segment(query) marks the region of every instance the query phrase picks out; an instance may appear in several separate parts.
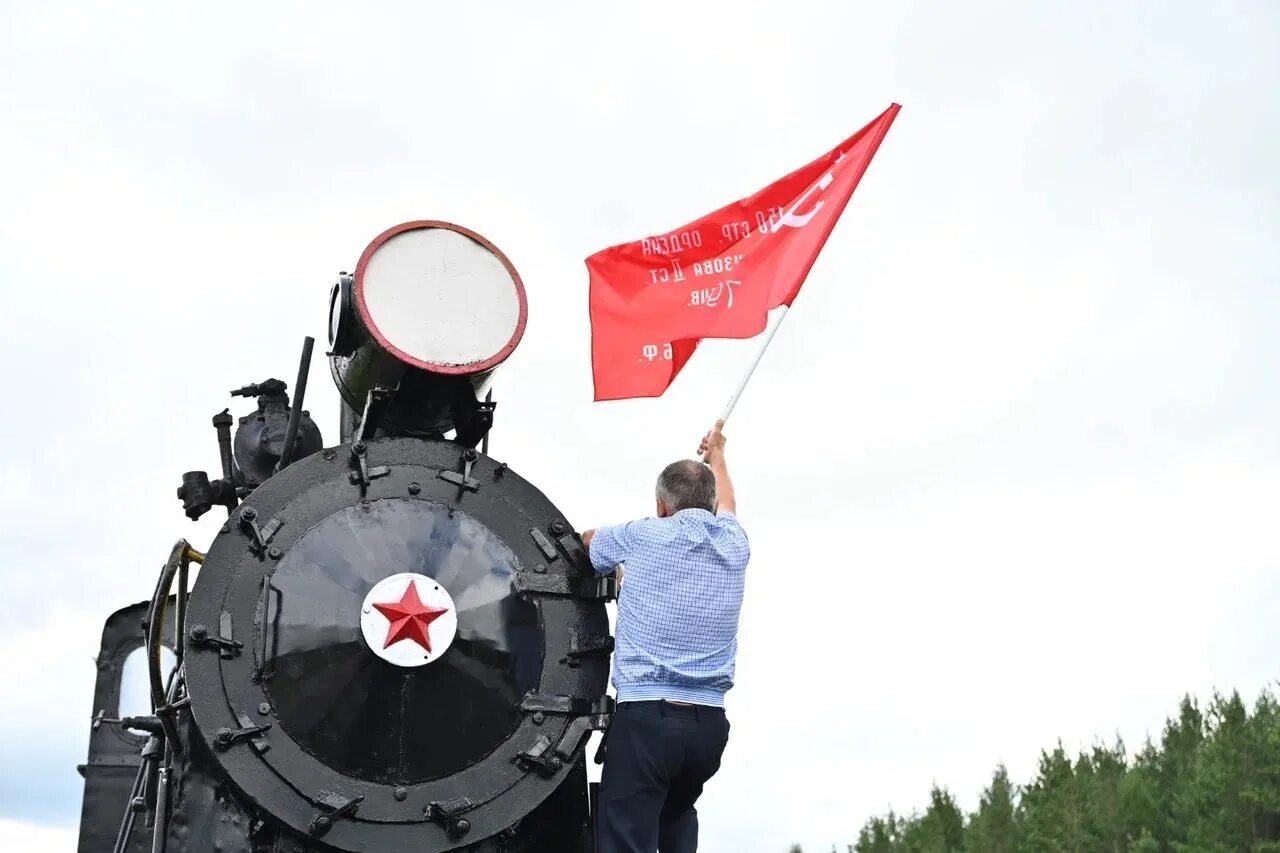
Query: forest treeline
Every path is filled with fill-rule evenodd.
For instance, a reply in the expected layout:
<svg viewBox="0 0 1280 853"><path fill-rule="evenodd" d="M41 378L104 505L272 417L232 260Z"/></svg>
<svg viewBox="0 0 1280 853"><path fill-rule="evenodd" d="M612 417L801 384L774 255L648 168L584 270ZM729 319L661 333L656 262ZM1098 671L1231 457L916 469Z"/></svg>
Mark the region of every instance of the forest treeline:
<svg viewBox="0 0 1280 853"><path fill-rule="evenodd" d="M1041 754L1037 776L1026 785L1015 785L1003 766L997 768L975 811L966 814L946 789L934 787L925 811L903 816L892 813L869 820L846 853L1237 853L1280 853L1280 708L1273 693L1265 690L1250 710L1236 692L1228 697L1215 695L1205 709L1189 696L1182 701L1177 716L1167 720L1158 745L1149 741L1130 759L1122 742L1099 746L1072 759L1061 746ZM804 853L798 845L790 853Z"/></svg>

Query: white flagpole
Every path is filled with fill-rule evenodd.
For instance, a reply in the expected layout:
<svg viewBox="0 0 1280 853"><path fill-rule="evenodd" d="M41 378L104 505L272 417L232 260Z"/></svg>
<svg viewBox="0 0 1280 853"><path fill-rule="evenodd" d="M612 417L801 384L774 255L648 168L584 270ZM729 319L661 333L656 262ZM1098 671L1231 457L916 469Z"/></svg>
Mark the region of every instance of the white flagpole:
<svg viewBox="0 0 1280 853"><path fill-rule="evenodd" d="M719 418L723 422L727 421L778 329L785 318L788 306L784 304L779 306L778 317L763 339L761 345L743 377L726 404ZM701 458L705 459L705 455Z"/></svg>
<svg viewBox="0 0 1280 853"><path fill-rule="evenodd" d="M779 307L778 318L765 336L759 349L738 386L733 392L718 420L727 421L778 329L785 318L788 306L784 304Z"/></svg>

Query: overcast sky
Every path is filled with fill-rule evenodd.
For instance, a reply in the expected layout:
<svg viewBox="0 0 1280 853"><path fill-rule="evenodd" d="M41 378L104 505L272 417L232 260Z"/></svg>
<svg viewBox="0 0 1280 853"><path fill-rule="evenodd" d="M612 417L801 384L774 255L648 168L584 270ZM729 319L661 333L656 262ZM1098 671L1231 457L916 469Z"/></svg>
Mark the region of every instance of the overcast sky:
<svg viewBox="0 0 1280 853"><path fill-rule="evenodd" d="M324 337L328 287L380 230L410 218L452 219L493 239L521 271L531 302L527 335L499 375L493 453L542 488L579 529L650 513L653 476L670 459L691 454L753 351L753 342L709 342L662 399L592 404L584 257L603 247L669 229L752 192L824 152L896 101L904 106L726 431L742 517L753 542L728 755L700 805L707 853L825 848L852 840L867 815L922 806L935 780L972 806L998 760L1025 781L1042 747L1156 733L1183 693L1238 688L1250 698L1276 676L1280 474L1280 240L1279 6L1274 3L759 3L43 4L0 1L0 353L8 375L0 433L0 833L22 849L73 850L100 624L114 608L144 598L174 539L207 545L220 512L191 525L173 494L184 470L218 468L211 415L230 404L228 389L275 375L292 383L302 336ZM318 358L307 398L329 444L337 442L336 395Z"/></svg>

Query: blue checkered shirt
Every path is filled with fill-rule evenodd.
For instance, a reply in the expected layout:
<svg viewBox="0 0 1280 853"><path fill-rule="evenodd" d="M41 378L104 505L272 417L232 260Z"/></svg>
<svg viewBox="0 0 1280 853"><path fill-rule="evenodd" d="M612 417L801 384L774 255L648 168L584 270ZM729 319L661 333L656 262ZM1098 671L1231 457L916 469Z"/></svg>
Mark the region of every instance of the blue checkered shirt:
<svg viewBox="0 0 1280 853"><path fill-rule="evenodd" d="M597 529L590 544L590 557L596 570L604 574L626 564L619 597L612 679L620 702L666 699L723 708L725 694L733 685L739 616L750 549L747 536L735 516L726 510L716 514L700 509L686 509L666 518L650 518Z"/></svg>

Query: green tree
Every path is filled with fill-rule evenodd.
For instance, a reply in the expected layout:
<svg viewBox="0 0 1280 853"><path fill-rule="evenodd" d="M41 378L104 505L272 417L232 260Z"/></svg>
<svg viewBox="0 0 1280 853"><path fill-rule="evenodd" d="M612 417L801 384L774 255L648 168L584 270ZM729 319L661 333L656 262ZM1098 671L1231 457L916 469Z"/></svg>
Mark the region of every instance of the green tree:
<svg viewBox="0 0 1280 853"><path fill-rule="evenodd" d="M1059 743L1052 753L1042 752L1037 778L1023 790L1021 802L1024 833L1023 840L1024 849L1030 853L1082 853L1089 849L1082 802L1079 794L1074 766Z"/></svg>
<svg viewBox="0 0 1280 853"><path fill-rule="evenodd" d="M1207 735L1189 768L1173 804L1173 811L1178 822L1186 828L1185 841L1175 845L1178 851L1259 850L1275 849L1277 813L1276 764L1269 728L1274 729L1274 702L1266 693L1259 701L1252 719L1238 692L1228 697L1215 695L1207 711Z"/></svg>
<svg viewBox="0 0 1280 853"><path fill-rule="evenodd" d="M1015 801L1017 793L1008 776L1007 770L1002 763L997 767L990 786L981 795L977 812L972 814L964 835L965 849L969 853L1014 853L1019 850L1018 817Z"/></svg>
<svg viewBox="0 0 1280 853"><path fill-rule="evenodd" d="M1167 845L1163 845L1158 830L1163 825L1160 775L1161 755L1151 742L1147 741L1143 748L1135 757L1133 764L1121 781L1119 792L1120 807L1125 829L1125 837L1129 840L1130 850L1146 851L1149 846L1156 853L1168 849Z"/></svg>
<svg viewBox="0 0 1280 853"><path fill-rule="evenodd" d="M1186 842L1186 826L1180 821L1181 815L1174 804L1185 797L1183 787L1186 783L1197 752L1205 739L1205 722L1197 703L1188 695L1180 701L1178 720L1166 720L1159 754L1158 779L1160 810L1156 836L1162 843L1162 851L1178 850L1177 845Z"/></svg>
<svg viewBox="0 0 1280 853"><path fill-rule="evenodd" d="M1097 745L1071 761L1060 743L1052 752L1042 752L1035 780L1021 789L1012 783L1004 766L999 766L967 822L947 790L934 786L927 810L904 820L891 813L867 821L848 853L1174 853L1280 853L1280 704L1269 690L1262 693L1251 711L1236 692L1226 697L1216 694L1204 711L1189 695L1181 700L1176 717L1167 720L1158 745L1148 740L1131 762L1119 738L1113 746Z"/></svg>
<svg viewBox="0 0 1280 853"><path fill-rule="evenodd" d="M903 833L901 849L905 853L960 853L964 848L964 817L951 794L935 785L931 790L929 806L923 815L910 821Z"/></svg>
<svg viewBox="0 0 1280 853"><path fill-rule="evenodd" d="M1097 744L1088 756L1082 755L1076 764L1076 779L1082 802L1088 849L1102 853L1125 853L1129 839L1129 835L1121 792L1128 769L1125 747L1118 737L1115 746L1110 748Z"/></svg>
<svg viewBox="0 0 1280 853"><path fill-rule="evenodd" d="M1254 807L1255 833L1257 838L1256 853L1280 853L1280 707L1272 693L1264 692L1257 701L1250 724L1249 748L1253 761L1253 775L1243 794Z"/></svg>
<svg viewBox="0 0 1280 853"><path fill-rule="evenodd" d="M858 839L852 849L854 853L897 853L901 849L899 845L899 820L891 810L886 818L875 817L868 821L859 834Z"/></svg>
<svg viewBox="0 0 1280 853"><path fill-rule="evenodd" d="M1130 841L1127 849L1127 853L1160 853L1161 849L1161 845L1151 834L1149 830L1143 829L1140 836Z"/></svg>

